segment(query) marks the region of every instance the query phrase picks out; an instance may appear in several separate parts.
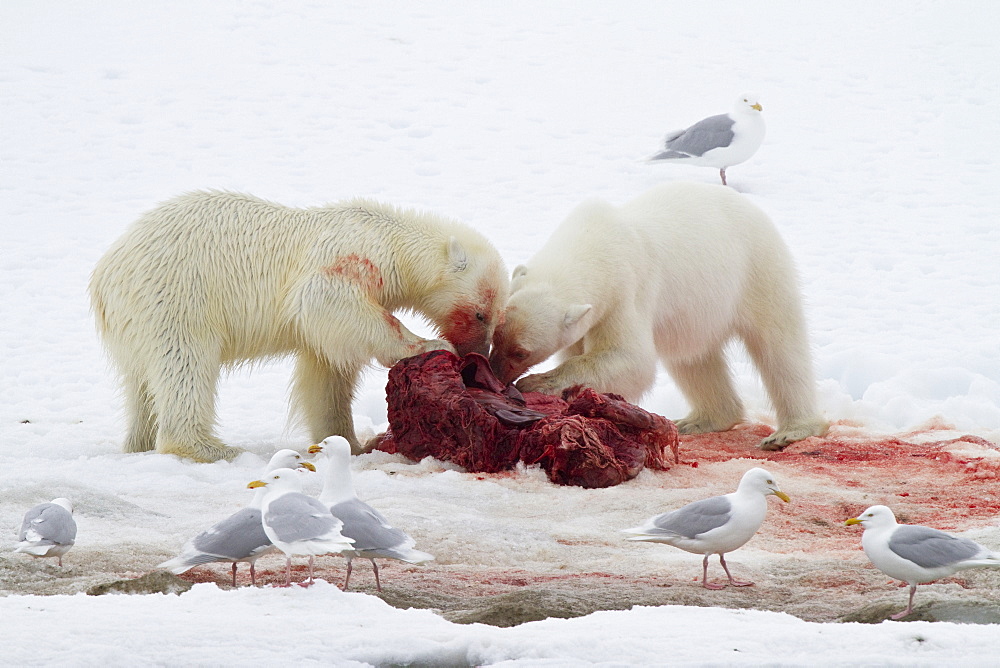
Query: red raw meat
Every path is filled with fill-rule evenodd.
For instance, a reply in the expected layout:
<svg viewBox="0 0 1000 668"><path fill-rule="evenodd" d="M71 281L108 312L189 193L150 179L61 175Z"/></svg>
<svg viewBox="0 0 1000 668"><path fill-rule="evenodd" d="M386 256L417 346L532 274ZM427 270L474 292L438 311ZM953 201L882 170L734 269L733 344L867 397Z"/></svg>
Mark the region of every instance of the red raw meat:
<svg viewBox="0 0 1000 668"><path fill-rule="evenodd" d="M651 414L613 394L599 394L589 388L570 388L561 398L537 393L521 394L513 385L503 386L493 374L485 357L474 353L462 359L446 351L435 351L402 360L390 370L387 388L389 430L378 439L376 448L418 460L428 456L456 463L471 472L496 472L512 468L519 461L540 464L554 483L592 488L611 486L633 478L645 466L658 469L669 469L665 454L669 448L677 461L677 433L673 423L660 416Z"/></svg>

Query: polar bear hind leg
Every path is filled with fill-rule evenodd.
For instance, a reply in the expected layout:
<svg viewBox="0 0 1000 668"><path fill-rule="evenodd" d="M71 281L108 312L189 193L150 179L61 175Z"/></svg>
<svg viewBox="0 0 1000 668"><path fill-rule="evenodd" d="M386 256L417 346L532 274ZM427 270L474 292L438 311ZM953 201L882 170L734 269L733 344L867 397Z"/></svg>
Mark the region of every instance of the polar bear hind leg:
<svg viewBox="0 0 1000 668"><path fill-rule="evenodd" d="M123 374L123 392L129 424L128 433L123 449L127 453L147 452L153 450L156 445L157 419L154 409L153 398L150 393L146 382L133 373Z"/></svg>
<svg viewBox="0 0 1000 668"><path fill-rule="evenodd" d="M241 449L224 445L214 434L216 390L221 364L218 354L211 354L212 345L193 341L176 341L150 370L149 381L157 427L156 451L161 454L172 454L202 462L234 459L241 453Z"/></svg>
<svg viewBox="0 0 1000 668"><path fill-rule="evenodd" d="M744 408L734 388L724 351L720 346L693 360L663 359L664 364L673 379L691 406L691 412L684 418L675 422L680 434L694 434L729 430L744 419Z"/></svg>

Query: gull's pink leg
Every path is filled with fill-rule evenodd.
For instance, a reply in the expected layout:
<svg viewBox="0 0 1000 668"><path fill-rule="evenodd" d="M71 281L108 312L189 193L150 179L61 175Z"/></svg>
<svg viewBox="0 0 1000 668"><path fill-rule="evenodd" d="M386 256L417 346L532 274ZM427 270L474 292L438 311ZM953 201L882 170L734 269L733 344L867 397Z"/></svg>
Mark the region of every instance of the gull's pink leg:
<svg viewBox="0 0 1000 668"><path fill-rule="evenodd" d="M753 586L755 583L747 581L745 582L741 581L737 581L733 579L728 568L723 554L719 554L720 562L728 577L729 583L735 586L740 587L749 586Z"/></svg>
<svg viewBox="0 0 1000 668"><path fill-rule="evenodd" d="M309 555L309 575L307 583L311 585L314 581L314 555Z"/></svg>
<svg viewBox="0 0 1000 668"><path fill-rule="evenodd" d="M347 561L347 568L344 586L343 587L343 591L347 591L350 577L352 572L352 558L348 556Z"/></svg>
<svg viewBox="0 0 1000 668"><path fill-rule="evenodd" d="M370 559L371 563L373 564L373 568L378 592L382 591L379 578L379 570L377 565L374 559Z"/></svg>
<svg viewBox="0 0 1000 668"><path fill-rule="evenodd" d="M723 185L727 185L725 170L725 168L721 168L723 169L720 169L720 174L722 182Z"/></svg>
<svg viewBox="0 0 1000 668"><path fill-rule="evenodd" d="M236 585L237 563L233 561L232 568L232 585L235 589Z"/></svg>
<svg viewBox="0 0 1000 668"><path fill-rule="evenodd" d="M911 584L909 589L909 596L908 605L906 609L901 612L891 616L891 619L896 620L900 619L912 613L913 609L913 601L916 590L917 584Z"/></svg>
<svg viewBox="0 0 1000 668"><path fill-rule="evenodd" d="M291 558L289 555L286 559L286 581L285 586L291 586Z"/></svg>
<svg viewBox="0 0 1000 668"><path fill-rule="evenodd" d="M252 586L256 586L255 577L255 566L253 561L251 561L250 564L250 570L251 580Z"/></svg>
<svg viewBox="0 0 1000 668"><path fill-rule="evenodd" d="M707 578L707 570L708 566L709 554L706 554L703 561L703 587L707 589L714 590L719 590L724 588L724 585L712 584L708 583Z"/></svg>

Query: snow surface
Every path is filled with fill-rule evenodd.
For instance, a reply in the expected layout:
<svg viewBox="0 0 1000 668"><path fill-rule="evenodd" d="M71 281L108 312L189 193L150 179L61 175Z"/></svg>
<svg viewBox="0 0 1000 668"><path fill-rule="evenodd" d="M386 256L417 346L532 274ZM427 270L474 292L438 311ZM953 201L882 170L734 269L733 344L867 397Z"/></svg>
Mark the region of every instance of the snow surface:
<svg viewBox="0 0 1000 668"><path fill-rule="evenodd" d="M716 169L643 163L669 130L725 109L744 89L760 92L769 134L755 158L728 171L729 182L772 216L798 260L820 382L821 407L829 418L875 433L892 433L934 422L1000 442L1000 200L997 196L1000 4L973 2L794 3L376 2L45 2L6 0L0 7L0 359L0 528L0 567L26 557L9 554L22 513L38 502L65 495L77 506L78 542L65 558L78 580L91 569L146 571L178 549L185 539L249 500L245 486L275 449L309 445L300 429L286 424L287 359L235 371L220 386L220 435L248 452L232 463L195 464L159 455L123 455L121 404L96 337L86 295L87 276L102 253L141 212L180 192L204 188L232 189L303 207L363 195L468 221L493 239L510 267L526 260L572 207L590 196L620 203L665 180L718 181ZM675 664L988 664L996 649L997 626L942 623L819 624L772 612L683 607L642 608L504 627L453 624L427 610L396 610L375 597L321 583L309 589L223 589L203 583L182 596L25 595L5 580L0 605L0 657L9 665L238 664L260 663L576 665ZM375 454L356 462L357 489L442 563L546 569L569 558L549 536L602 535L661 511L652 478L604 492L556 489L534 470L495 480ZM667 549L642 551L611 537L595 549L574 551L566 568L657 570L670 563L700 572L696 557ZM358 424L372 432L385 427L384 369L368 372L355 406ZM754 420L772 421L764 392L741 352L734 350L738 383ZM687 406L663 373L642 405L667 417L681 417ZM541 508L578 503L578 520L551 526ZM592 527L587 508L614 505ZM742 564L754 564L770 555L747 548ZM500 522L503 512L526 514L521 523Z"/></svg>

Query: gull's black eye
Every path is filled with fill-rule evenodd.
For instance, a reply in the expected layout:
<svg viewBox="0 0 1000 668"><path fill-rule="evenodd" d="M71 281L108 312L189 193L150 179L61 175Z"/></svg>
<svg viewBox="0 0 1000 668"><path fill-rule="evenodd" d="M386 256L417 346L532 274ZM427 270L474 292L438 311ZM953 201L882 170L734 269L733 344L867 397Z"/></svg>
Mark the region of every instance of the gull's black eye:
<svg viewBox="0 0 1000 668"><path fill-rule="evenodd" d="M476 315L477 320L481 322L485 322L485 315L481 312L477 312Z"/></svg>

